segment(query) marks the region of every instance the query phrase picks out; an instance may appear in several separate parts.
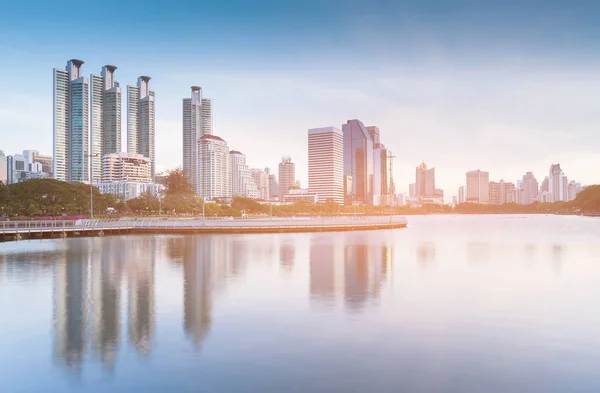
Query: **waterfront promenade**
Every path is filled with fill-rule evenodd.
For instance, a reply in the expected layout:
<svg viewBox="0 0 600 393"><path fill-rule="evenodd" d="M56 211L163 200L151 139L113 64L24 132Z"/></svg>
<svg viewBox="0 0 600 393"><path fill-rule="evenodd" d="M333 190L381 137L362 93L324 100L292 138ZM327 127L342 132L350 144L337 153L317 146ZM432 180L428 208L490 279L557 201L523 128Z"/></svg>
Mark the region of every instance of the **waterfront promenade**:
<svg viewBox="0 0 600 393"><path fill-rule="evenodd" d="M0 224L0 242L29 239L112 235L123 234L174 234L195 233L206 234L229 233L282 233L305 232L320 232L374 230L402 228L407 226L407 220L400 216L374 216L368 217L321 217L299 218L268 218L222 219L113 219L64 221L59 220L47 221L5 221Z"/></svg>

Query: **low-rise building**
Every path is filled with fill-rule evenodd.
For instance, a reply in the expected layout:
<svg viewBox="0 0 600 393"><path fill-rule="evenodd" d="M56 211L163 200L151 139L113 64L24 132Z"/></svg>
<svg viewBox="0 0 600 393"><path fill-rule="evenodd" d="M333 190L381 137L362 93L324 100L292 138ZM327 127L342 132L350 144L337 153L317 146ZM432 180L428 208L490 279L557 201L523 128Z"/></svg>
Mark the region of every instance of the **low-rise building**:
<svg viewBox="0 0 600 393"><path fill-rule="evenodd" d="M318 194L314 193L310 193L307 189L290 189L288 194L284 195L282 199L284 203L285 202L289 202L304 201L311 203L318 203Z"/></svg>
<svg viewBox="0 0 600 393"><path fill-rule="evenodd" d="M121 152L104 155L102 161L102 183L115 182L152 183L151 170L151 160L140 154Z"/></svg>
<svg viewBox="0 0 600 393"><path fill-rule="evenodd" d="M125 201L139 197L145 193L149 192L155 196L159 196L165 187L162 185L150 182L146 183L123 181L115 181L113 182L104 182L93 184L98 188L101 193L108 194L112 194L121 198Z"/></svg>

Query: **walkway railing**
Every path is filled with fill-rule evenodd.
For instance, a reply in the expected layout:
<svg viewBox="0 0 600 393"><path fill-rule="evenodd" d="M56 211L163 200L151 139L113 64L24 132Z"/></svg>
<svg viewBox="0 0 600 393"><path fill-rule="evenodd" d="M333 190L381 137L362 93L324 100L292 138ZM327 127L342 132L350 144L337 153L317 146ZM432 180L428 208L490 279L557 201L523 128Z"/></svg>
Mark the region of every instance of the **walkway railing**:
<svg viewBox="0 0 600 393"><path fill-rule="evenodd" d="M362 216L358 217L336 216L337 217L280 218L266 219L262 218L236 219L184 219L108 219L65 221L4 221L0 223L0 231L4 234L56 232L80 232L114 230L191 230L195 229L235 230L288 229L311 229L343 227L371 227L375 226L386 227L407 225L404 217L395 216L391 218L387 216Z"/></svg>

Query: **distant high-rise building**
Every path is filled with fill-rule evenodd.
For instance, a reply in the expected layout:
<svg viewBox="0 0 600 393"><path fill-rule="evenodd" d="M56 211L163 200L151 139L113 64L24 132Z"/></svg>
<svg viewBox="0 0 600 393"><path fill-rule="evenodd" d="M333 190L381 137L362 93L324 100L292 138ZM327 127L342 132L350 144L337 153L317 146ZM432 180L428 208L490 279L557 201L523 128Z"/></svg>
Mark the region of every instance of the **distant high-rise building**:
<svg viewBox="0 0 600 393"><path fill-rule="evenodd" d="M229 154L229 149L226 141L219 137L214 135L206 134L199 138L198 143L198 176L199 192L200 196L206 199L227 198L231 198Z"/></svg>
<svg viewBox="0 0 600 393"><path fill-rule="evenodd" d="M83 77L81 67L84 61L73 59L67 62L66 70L54 69L53 76L53 154L54 160L52 173L56 179L71 182L87 182L89 178L89 90L89 83L87 78Z"/></svg>
<svg viewBox="0 0 600 393"><path fill-rule="evenodd" d="M342 131L334 127L314 128L308 131L308 187L309 193L317 194L319 202L324 202L331 201L340 204L344 204L344 140Z"/></svg>
<svg viewBox="0 0 600 393"><path fill-rule="evenodd" d="M15 154L7 157L7 184L12 184L17 183L26 179L26 172L28 171L27 158L22 154Z"/></svg>
<svg viewBox="0 0 600 393"><path fill-rule="evenodd" d="M504 203L517 203L517 189L514 183L510 182L506 183L504 183Z"/></svg>
<svg viewBox="0 0 600 393"><path fill-rule="evenodd" d="M393 203L394 189L392 167L392 160L393 156L392 152L381 143L379 127L373 126L367 126L366 128L373 145L373 196L372 200L374 205L389 205Z"/></svg>
<svg viewBox="0 0 600 393"><path fill-rule="evenodd" d="M483 171L477 170L467 172L466 176L467 184L467 202L472 202L485 204L489 203L489 173Z"/></svg>
<svg viewBox="0 0 600 393"><path fill-rule="evenodd" d="M259 193L259 199L265 200L269 200L270 191L269 182L269 176L266 171L258 168L253 168L255 169L251 169L251 174L254 182Z"/></svg>
<svg viewBox="0 0 600 393"><path fill-rule="evenodd" d="M416 186L416 183L410 183L409 186L409 195L412 199L413 198L417 196Z"/></svg>
<svg viewBox="0 0 600 393"><path fill-rule="evenodd" d="M509 203L507 199L507 194L510 189L510 196L511 202L516 202L516 194L513 195L513 190L517 190L513 183L505 183L503 179L498 182L489 182L489 203L491 204L500 205L505 203Z"/></svg>
<svg viewBox="0 0 600 393"><path fill-rule="evenodd" d="M570 201L574 200L579 192L581 192L582 188L581 183L576 182L574 181L570 181L568 185L568 201Z"/></svg>
<svg viewBox="0 0 600 393"><path fill-rule="evenodd" d="M232 197L240 196L254 199L258 199L260 195L259 191L252 177L251 172L246 163L246 156L240 152L232 149L229 153L229 159L231 190Z"/></svg>
<svg viewBox="0 0 600 393"><path fill-rule="evenodd" d="M423 161L416 169L415 173L416 179L415 196L422 200L425 197L431 197L435 196L435 168L428 169L427 165Z"/></svg>
<svg viewBox="0 0 600 393"><path fill-rule="evenodd" d="M5 184L7 184L7 158L5 154L1 149L0 152L0 183Z"/></svg>
<svg viewBox="0 0 600 393"><path fill-rule="evenodd" d="M114 73L117 68L116 66L107 65L102 68L101 75L90 74L90 136L91 154L90 158L92 181L97 182L101 181L102 167L102 159L105 154L115 153L121 151L121 90L118 83L114 78Z"/></svg>
<svg viewBox="0 0 600 393"><path fill-rule="evenodd" d="M212 100L207 98L202 98L202 108L201 110L202 116L201 135L213 134L213 111Z"/></svg>
<svg viewBox="0 0 600 393"><path fill-rule="evenodd" d="M465 202L466 201L465 196L465 186L460 186L458 190L458 203L460 204Z"/></svg>
<svg viewBox="0 0 600 393"><path fill-rule="evenodd" d="M378 127L376 126L367 126L366 128L371 140L373 144L373 148L377 148L381 144L380 139L380 131Z"/></svg>
<svg viewBox="0 0 600 393"><path fill-rule="evenodd" d="M374 153L373 164L374 171L373 180L373 204L378 206L381 205L389 206L392 202L394 192L392 160L393 155L391 150L386 148L381 144L376 144L379 146L373 149Z"/></svg>
<svg viewBox="0 0 600 393"><path fill-rule="evenodd" d="M565 176L559 164L552 164L550 168L548 177L549 181L548 185L551 198L551 202L566 201L567 197L566 198L567 193L566 186L568 187L568 181L566 185L565 182Z"/></svg>
<svg viewBox="0 0 600 393"><path fill-rule="evenodd" d="M39 152L35 151L34 150L33 159L33 163L36 164L40 164L41 166L41 171L46 174L49 176L47 177L52 177L53 157L39 154Z"/></svg>
<svg viewBox="0 0 600 393"><path fill-rule="evenodd" d="M183 169L185 177L191 185L194 192L198 193L198 139L203 135L202 130L202 88L197 86L191 86L191 98L183 98Z"/></svg>
<svg viewBox="0 0 600 393"><path fill-rule="evenodd" d="M546 176L542 182L540 186L539 192L541 193L544 192L550 192L549 182L549 178Z"/></svg>
<svg viewBox="0 0 600 393"><path fill-rule="evenodd" d="M279 194L280 198L288 194L291 187L295 185L295 164L292 162L290 157L284 157L279 165Z"/></svg>
<svg viewBox="0 0 600 393"><path fill-rule="evenodd" d="M183 98L183 168L184 174L195 192L199 194L199 187L198 180L203 174L198 172L198 139L204 135L213 135L213 129L212 100L202 97L202 88L198 86L191 86L191 98Z"/></svg>
<svg viewBox="0 0 600 393"><path fill-rule="evenodd" d="M537 201L539 190L538 183L535 177L532 172L527 172L524 174L520 183L519 192L520 194L519 203L524 204L529 204Z"/></svg>
<svg viewBox="0 0 600 393"><path fill-rule="evenodd" d="M373 205L373 143L369 133L361 121L355 119L349 120L342 126L342 130L344 138L344 176L351 176L351 191L350 195L346 195L346 204L359 203L369 205Z"/></svg>
<svg viewBox="0 0 600 393"><path fill-rule="evenodd" d="M265 168L265 173L267 174L269 181L269 199L272 199L279 196L279 184L275 174L272 174L269 168Z"/></svg>
<svg viewBox="0 0 600 393"><path fill-rule="evenodd" d="M127 86L127 139L128 141L127 152L140 154L150 159L152 180L154 181L155 171L155 92L149 89L149 82L151 78L147 76L139 76L137 86Z"/></svg>

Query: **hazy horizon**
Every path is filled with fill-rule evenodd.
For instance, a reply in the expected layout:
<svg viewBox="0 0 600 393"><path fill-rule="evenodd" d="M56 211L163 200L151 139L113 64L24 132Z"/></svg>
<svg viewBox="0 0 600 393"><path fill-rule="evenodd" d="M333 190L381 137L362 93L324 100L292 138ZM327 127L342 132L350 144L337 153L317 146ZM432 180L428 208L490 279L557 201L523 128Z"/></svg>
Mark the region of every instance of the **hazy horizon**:
<svg viewBox="0 0 600 393"><path fill-rule="evenodd" d="M175 5L107 1L102 5L111 11L96 18L88 6L65 12L68 2L54 2L52 10L41 1L12 3L0 18L0 49L4 53L0 81L5 91L0 100L0 149L11 155L28 148L52 155L52 68L63 68L70 57L84 60L84 75L98 74L105 63L117 65L116 78L121 85L134 84L138 75L151 75L151 88L156 91L156 167L171 168L182 165L181 98L189 97L192 84L202 86L204 95L214 101L214 133L245 154L249 167L276 167L282 156L291 156L303 187L307 186L307 131L311 128L340 125L353 118L380 128L382 142L393 151L396 191L408 193L408 184L414 182L414 169L422 160L436 169L436 187L444 189L447 202L465 182L465 172L474 168L489 171L491 181L515 181L531 170L541 183L551 164L559 162L568 178L586 184L600 183L595 168L600 161L600 139L594 137L600 124L596 102L600 84L597 68L600 63L600 29L595 20L599 6L590 0L566 4L556 1L503 2L499 4L482 1L370 2L329 0L297 3L270 1L181 2ZM126 121L122 122L122 138L125 143Z"/></svg>

